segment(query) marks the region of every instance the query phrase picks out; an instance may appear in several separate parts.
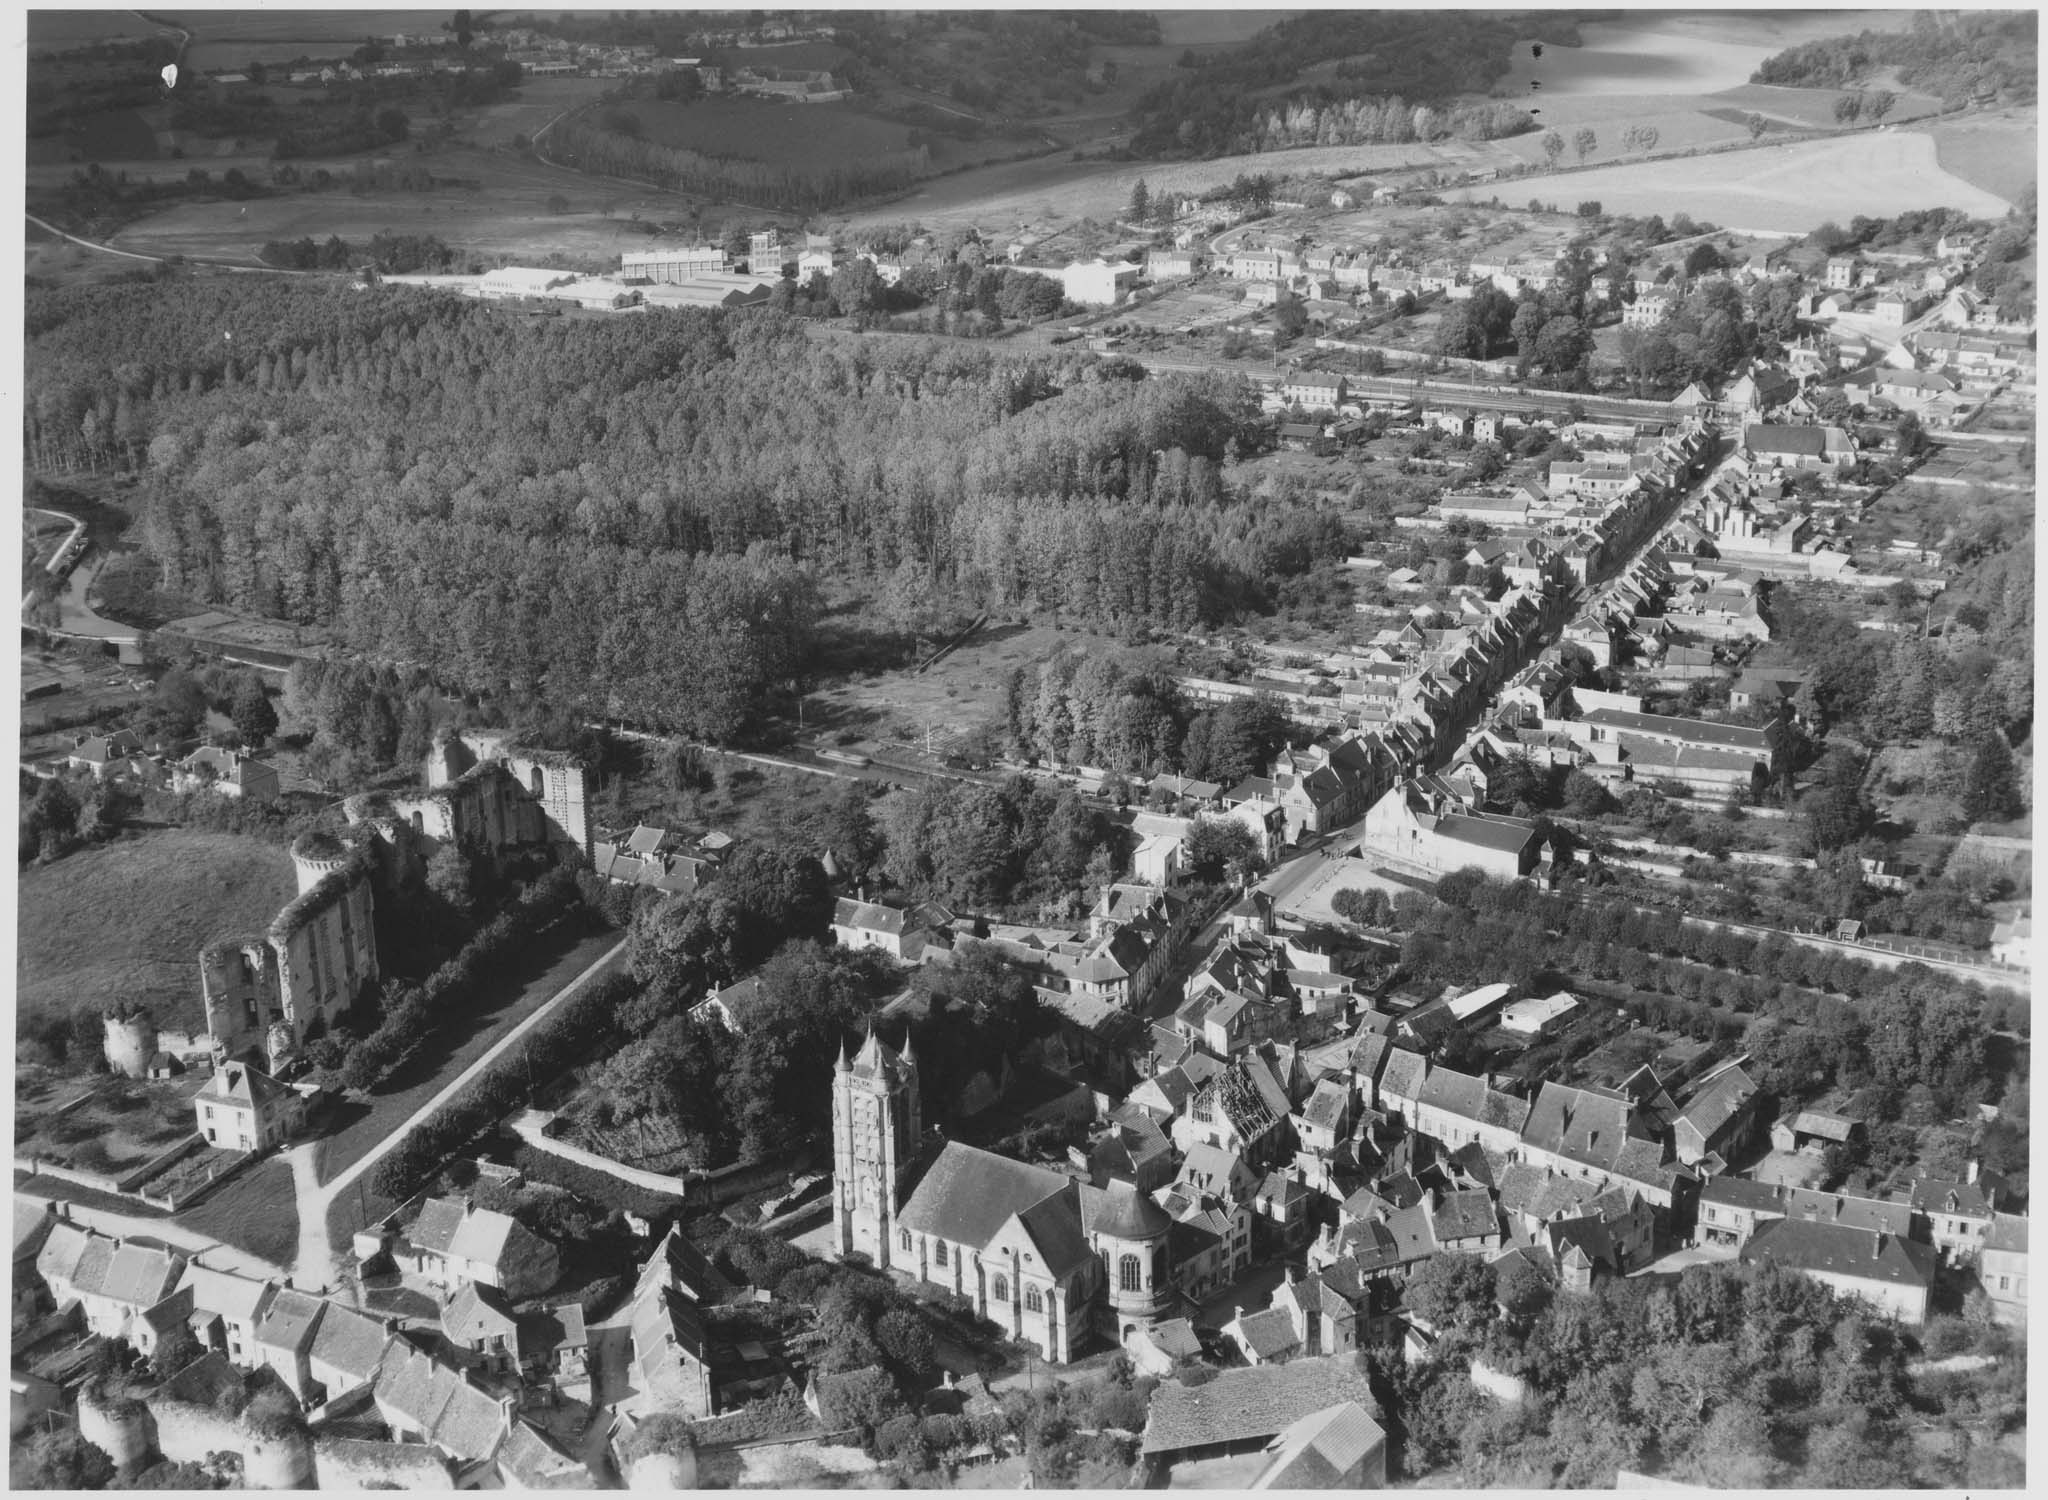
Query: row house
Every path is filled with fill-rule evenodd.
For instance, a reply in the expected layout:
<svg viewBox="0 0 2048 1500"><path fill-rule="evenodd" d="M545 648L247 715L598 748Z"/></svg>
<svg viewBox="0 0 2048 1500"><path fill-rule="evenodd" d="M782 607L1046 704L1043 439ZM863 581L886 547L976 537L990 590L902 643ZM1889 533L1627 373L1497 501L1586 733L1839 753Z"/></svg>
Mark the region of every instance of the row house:
<svg viewBox="0 0 2048 1500"><path fill-rule="evenodd" d="M127 1243L100 1234L63 1218L51 1226L34 1263L58 1313L78 1308L89 1332L108 1338L123 1339L148 1355L166 1326L163 1308L186 1271L186 1258L174 1251Z"/></svg>
<svg viewBox="0 0 2048 1500"><path fill-rule="evenodd" d="M1620 1184L1638 1191L1668 1222L1694 1179L1691 1170L1667 1159L1658 1127L1645 1111L1627 1101L1546 1080L1533 1103L1517 1149L1519 1159L1603 1184Z"/></svg>
<svg viewBox="0 0 2048 1500"><path fill-rule="evenodd" d="M1779 1219L1792 1219L1905 1237L1911 1234L1913 1213L1911 1203L1755 1181L1718 1175L1703 1182L1698 1193L1695 1235L1699 1244L1740 1250L1763 1225Z"/></svg>

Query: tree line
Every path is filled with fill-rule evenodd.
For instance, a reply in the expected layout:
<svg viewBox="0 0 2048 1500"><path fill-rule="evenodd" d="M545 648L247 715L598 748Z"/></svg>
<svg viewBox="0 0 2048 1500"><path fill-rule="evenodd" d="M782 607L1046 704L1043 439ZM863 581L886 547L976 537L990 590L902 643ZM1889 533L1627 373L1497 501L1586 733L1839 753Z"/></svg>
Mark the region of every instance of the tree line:
<svg viewBox="0 0 2048 1500"><path fill-rule="evenodd" d="M1772 1035L1802 1045L1796 1057L1759 1055L1766 1087L1791 1098L1816 1098L1835 1085L1899 1090L1923 1082L1946 1111L1989 1101L2001 1082L1986 1075L1986 1035L1997 1028L2026 1026L2025 1001L1909 963L1889 970L1832 950L1809 947L1776 932L1763 938L1686 923L1677 912L1649 911L1582 887L1577 894L1543 892L1522 884L1501 885L1469 870L1439 880L1434 901L1417 893L1395 897L1390 915L1404 933L1402 968L1449 984L1508 980L1529 990L1582 977L1621 984L1643 996L1668 996L1677 1004L1652 1004L1656 1019L1708 1037L1744 1038L1754 1053Z"/></svg>
<svg viewBox="0 0 2048 1500"><path fill-rule="evenodd" d="M1921 11L1906 31L1871 31L1799 44L1767 58L1751 76L1752 83L1794 87L1844 88L1859 85L1876 72L1890 67L1903 85L1939 97L1945 110L1959 109L1979 97L1992 93L2020 103L2034 98L2037 90L2038 17L2031 11L1942 14Z"/></svg>
<svg viewBox="0 0 2048 1500"><path fill-rule="evenodd" d="M1335 107L1341 123L1356 105L1355 119L1391 118L1390 99L1361 99L1359 93L1393 96L1397 90L1418 101L1451 101L1462 95L1485 95L1510 66L1514 45L1530 36L1557 42L1577 41L1576 19L1555 13L1399 12L1315 11L1273 24L1246 41L1210 54L1184 53L1175 72L1138 98L1131 149L1139 157L1209 157L1259 149L1261 122L1303 103L1316 108L1318 137L1324 128L1323 111ZM1529 128L1528 117L1514 106L1492 102L1461 106L1427 105L1430 127L1454 134L1453 115L1463 130L1502 133ZM1345 87L1300 83L1305 72L1333 61ZM1412 134L1356 138L1398 140L1429 138ZM1413 106L1403 105L1413 131Z"/></svg>

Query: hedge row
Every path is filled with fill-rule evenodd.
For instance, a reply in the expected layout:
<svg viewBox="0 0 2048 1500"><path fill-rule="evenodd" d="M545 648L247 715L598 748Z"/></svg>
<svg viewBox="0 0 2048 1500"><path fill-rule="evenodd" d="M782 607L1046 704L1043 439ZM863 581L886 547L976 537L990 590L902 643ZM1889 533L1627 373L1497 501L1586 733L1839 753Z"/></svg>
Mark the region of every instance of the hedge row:
<svg viewBox="0 0 2048 1500"><path fill-rule="evenodd" d="M429 976L423 985L400 987L377 1028L351 1046L340 1068L341 1081L350 1088L369 1088L441 1027L465 1016L484 996L490 983L505 977L528 956L554 923L582 901L574 870L558 867L533 884L514 905L481 928L461 951Z"/></svg>
<svg viewBox="0 0 2048 1500"><path fill-rule="evenodd" d="M378 1164L371 1177L372 1190L399 1203L411 1197L441 1164L467 1142L528 1100L532 1079L553 1077L565 1059L611 1033L617 1009L637 988L627 976L612 973L597 980L531 1033L524 1045L510 1050L448 1105L419 1124Z"/></svg>

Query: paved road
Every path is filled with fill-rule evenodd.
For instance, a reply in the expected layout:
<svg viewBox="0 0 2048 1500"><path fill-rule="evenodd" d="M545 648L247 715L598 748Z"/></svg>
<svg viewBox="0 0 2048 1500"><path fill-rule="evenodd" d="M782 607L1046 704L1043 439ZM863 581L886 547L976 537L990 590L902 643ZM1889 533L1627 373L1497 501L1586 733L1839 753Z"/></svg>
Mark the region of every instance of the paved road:
<svg viewBox="0 0 2048 1500"><path fill-rule="evenodd" d="M74 235L32 214L24 213L25 220L49 233L84 248L126 259L151 264L164 264L167 258L119 249ZM271 266L224 260L212 257L180 256L179 260L186 264L222 269L237 273L294 276L332 276L334 272L289 270Z"/></svg>
<svg viewBox="0 0 2048 1500"><path fill-rule="evenodd" d="M106 1234L126 1239L154 1240L188 1253L211 1267L233 1271L259 1279L283 1279L287 1270L246 1251L181 1226L173 1220L128 1215L73 1203L67 1205L71 1220ZM45 1213L49 1199L37 1194L16 1191L16 1215Z"/></svg>
<svg viewBox="0 0 2048 1500"><path fill-rule="evenodd" d="M293 1271L300 1287L325 1290L346 1281L338 1272L339 1251L327 1238L326 1217L335 1200L387 1154L424 1119L447 1104L504 1053L598 976L608 971L622 958L630 940L622 939L500 1039L363 1156L330 1181L318 1181L319 1141L293 1148L287 1154L292 1164L298 1200L300 1242Z"/></svg>

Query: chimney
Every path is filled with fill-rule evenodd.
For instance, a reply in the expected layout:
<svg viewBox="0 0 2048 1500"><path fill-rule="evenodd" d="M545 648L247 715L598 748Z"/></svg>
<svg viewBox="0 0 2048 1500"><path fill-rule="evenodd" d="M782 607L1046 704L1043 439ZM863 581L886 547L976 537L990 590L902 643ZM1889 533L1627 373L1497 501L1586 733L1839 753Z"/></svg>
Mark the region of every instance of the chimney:
<svg viewBox="0 0 2048 1500"><path fill-rule="evenodd" d="M1880 1231L1873 1236L1873 1259L1881 1258L1885 1249L1887 1237L1884 1232Z"/></svg>
<svg viewBox="0 0 2048 1500"><path fill-rule="evenodd" d="M1966 1164L1964 1181L1966 1185L1974 1185L1978 1180L1981 1164L1978 1159L1971 1159Z"/></svg>

